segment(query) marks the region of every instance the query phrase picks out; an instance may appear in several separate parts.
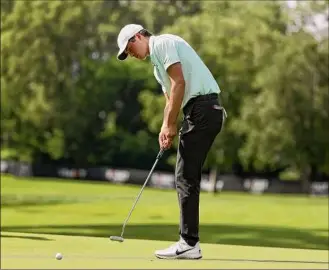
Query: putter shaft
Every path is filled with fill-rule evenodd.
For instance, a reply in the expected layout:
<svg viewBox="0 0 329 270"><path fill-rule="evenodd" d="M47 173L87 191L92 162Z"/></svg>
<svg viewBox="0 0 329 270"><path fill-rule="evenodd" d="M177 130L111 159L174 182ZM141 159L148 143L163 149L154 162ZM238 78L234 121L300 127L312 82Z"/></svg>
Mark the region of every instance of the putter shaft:
<svg viewBox="0 0 329 270"><path fill-rule="evenodd" d="M123 235L124 233L125 227L136 205L142 193L150 178L158 162L162 155L163 155L164 151L165 150L161 149L160 150L157 156L153 166L150 171L147 178L144 183L137 197L136 198L134 203L130 211L123 224L121 235L122 240L123 239Z"/></svg>

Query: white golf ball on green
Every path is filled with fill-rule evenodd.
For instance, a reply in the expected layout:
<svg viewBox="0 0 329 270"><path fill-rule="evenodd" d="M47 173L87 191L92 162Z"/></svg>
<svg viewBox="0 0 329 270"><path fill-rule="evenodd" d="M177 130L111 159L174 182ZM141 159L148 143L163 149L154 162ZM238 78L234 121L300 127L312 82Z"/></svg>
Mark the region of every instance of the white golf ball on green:
<svg viewBox="0 0 329 270"><path fill-rule="evenodd" d="M57 260L61 260L63 257L61 253L57 253L55 257L56 257Z"/></svg>

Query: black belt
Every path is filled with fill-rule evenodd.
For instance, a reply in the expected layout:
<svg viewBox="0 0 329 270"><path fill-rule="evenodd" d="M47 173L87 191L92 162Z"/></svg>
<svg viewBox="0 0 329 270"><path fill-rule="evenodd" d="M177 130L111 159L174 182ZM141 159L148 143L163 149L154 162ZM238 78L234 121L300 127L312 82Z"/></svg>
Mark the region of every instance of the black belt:
<svg viewBox="0 0 329 270"><path fill-rule="evenodd" d="M189 110L190 106L195 102L197 101L201 101L218 100L219 98L219 94L215 93L210 93L212 94L201 95L191 98L183 108L183 111L185 115L186 115Z"/></svg>

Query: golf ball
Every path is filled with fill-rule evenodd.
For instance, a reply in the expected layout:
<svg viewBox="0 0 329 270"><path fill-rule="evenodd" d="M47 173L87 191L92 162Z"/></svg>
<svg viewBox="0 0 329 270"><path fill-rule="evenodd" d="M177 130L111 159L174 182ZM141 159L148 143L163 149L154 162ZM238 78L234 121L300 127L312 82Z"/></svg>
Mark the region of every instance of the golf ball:
<svg viewBox="0 0 329 270"><path fill-rule="evenodd" d="M57 260L61 260L63 257L61 253L57 253L55 257L56 257Z"/></svg>

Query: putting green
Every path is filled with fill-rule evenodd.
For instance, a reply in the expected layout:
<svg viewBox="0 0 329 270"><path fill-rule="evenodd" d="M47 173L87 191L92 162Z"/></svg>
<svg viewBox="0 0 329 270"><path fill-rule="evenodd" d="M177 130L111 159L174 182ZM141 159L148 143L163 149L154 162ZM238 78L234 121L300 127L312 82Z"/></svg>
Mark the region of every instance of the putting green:
<svg viewBox="0 0 329 270"><path fill-rule="evenodd" d="M208 244L201 244L203 259L195 261L171 260L160 260L155 258L153 254L154 250L166 247L173 242L162 241L138 240L126 239L124 243L112 242L108 238L79 236L71 236L7 232L1 232L1 266L5 269L109 269L113 268L118 269L122 268L129 269L167 269L171 268L180 269L186 268L191 269L223 268L228 269L307 269L328 269L328 250L291 249L285 248L256 247L232 245ZM56 260L55 255L59 252L63 254L63 260Z"/></svg>

